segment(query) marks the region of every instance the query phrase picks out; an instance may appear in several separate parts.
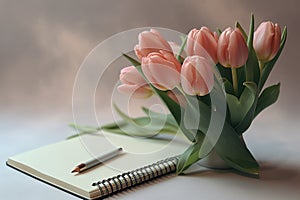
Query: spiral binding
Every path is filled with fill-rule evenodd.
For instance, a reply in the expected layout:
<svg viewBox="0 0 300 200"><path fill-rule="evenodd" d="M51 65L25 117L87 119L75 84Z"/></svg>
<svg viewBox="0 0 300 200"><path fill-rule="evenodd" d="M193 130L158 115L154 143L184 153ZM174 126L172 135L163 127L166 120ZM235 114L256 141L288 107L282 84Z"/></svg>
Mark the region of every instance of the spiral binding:
<svg viewBox="0 0 300 200"><path fill-rule="evenodd" d="M171 157L157 162L128 172L123 173L113 177L96 182L93 183L92 186L97 186L99 189L100 193L100 197L108 196L109 195L116 192L124 190L131 187L164 175L171 173L176 171L176 166L179 156L174 156L176 157Z"/></svg>

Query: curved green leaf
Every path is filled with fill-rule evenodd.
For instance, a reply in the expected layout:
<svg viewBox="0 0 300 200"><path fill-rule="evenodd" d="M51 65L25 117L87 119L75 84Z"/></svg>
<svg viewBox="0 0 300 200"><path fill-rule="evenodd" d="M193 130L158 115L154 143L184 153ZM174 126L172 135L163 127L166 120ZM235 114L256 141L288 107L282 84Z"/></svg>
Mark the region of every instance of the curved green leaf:
<svg viewBox="0 0 300 200"><path fill-rule="evenodd" d="M230 114L231 122L234 127L236 126L243 121L248 112L249 112L257 97L257 87L255 83L253 82L245 82L244 85L246 86L239 99L236 96L229 94L226 95L227 103Z"/></svg>
<svg viewBox="0 0 300 200"><path fill-rule="evenodd" d="M234 95L234 90L231 82L225 78L223 78L223 82L226 92L227 93L233 95Z"/></svg>
<svg viewBox="0 0 300 200"><path fill-rule="evenodd" d="M273 85L265 89L259 97L258 99L257 106L255 112L255 117L263 110L277 101L280 91L280 83Z"/></svg>
<svg viewBox="0 0 300 200"><path fill-rule="evenodd" d="M248 112L244 118L235 128L236 132L240 135L242 135L250 126L254 118L255 110L257 102L257 97L255 101Z"/></svg>
<svg viewBox="0 0 300 200"><path fill-rule="evenodd" d="M131 118L124 113L115 105L114 104L114 108L116 111L122 118L126 123L127 124L119 125L117 124L119 129L120 129L119 133L123 133L132 136L147 137L151 137L155 136L160 133L165 132L176 133L178 129L178 128L171 125L167 123L166 118L167 120L167 116L164 116L164 120L161 115L159 117L156 115L148 117ZM106 129L108 128L104 129L109 131L113 129Z"/></svg>
<svg viewBox="0 0 300 200"><path fill-rule="evenodd" d="M145 107L142 107L142 111L143 110L145 114L147 114L150 118L153 117L157 119L164 120L166 120L166 124L171 125L169 126L173 126L173 127L178 129L179 128L177 123L174 118L171 114L166 114L155 112Z"/></svg>
<svg viewBox="0 0 300 200"><path fill-rule="evenodd" d="M199 157L201 145L203 141L204 137L204 134L199 133L198 136L197 142L189 146L185 151L180 157L177 164L177 174L181 174L193 164L202 158Z"/></svg>
<svg viewBox="0 0 300 200"><path fill-rule="evenodd" d="M235 169L244 173L256 176L260 175L259 174L259 166L257 162L237 133L235 131L228 123L225 123L224 126L223 130L219 139L217 143L214 148L219 156L229 165Z"/></svg>
<svg viewBox="0 0 300 200"><path fill-rule="evenodd" d="M176 121L178 125L184 134L191 142L195 142L196 141L194 132L192 130L188 129L182 124L181 123L182 118L181 116L185 114L184 108L181 107L175 102L163 91L161 91L153 87L154 91L156 91L157 94L165 104L166 105Z"/></svg>
<svg viewBox="0 0 300 200"><path fill-rule="evenodd" d="M248 108L247 107L248 111L247 110L246 114L242 119L236 127L235 125L235 131L236 129L237 133L241 135L244 132L249 128L254 118L256 106L257 104L258 89L256 84L252 82L243 83L245 84L245 85L251 92L244 96L243 95L244 99L241 101L243 101L247 102Z"/></svg>

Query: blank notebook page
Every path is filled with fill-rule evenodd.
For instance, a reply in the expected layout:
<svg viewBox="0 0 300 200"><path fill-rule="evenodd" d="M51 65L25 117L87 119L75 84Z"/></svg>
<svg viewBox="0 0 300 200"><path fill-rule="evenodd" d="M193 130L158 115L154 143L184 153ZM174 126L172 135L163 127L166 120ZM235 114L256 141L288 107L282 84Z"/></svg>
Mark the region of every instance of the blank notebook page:
<svg viewBox="0 0 300 200"><path fill-rule="evenodd" d="M49 145L27 152L14 156L8 159L8 164L29 174L63 189L80 196L87 198L94 198L99 197L99 189L91 184L92 183L115 176L124 172L130 171L172 156L180 155L188 147L188 142L179 136L171 140L167 138L159 139L153 139L137 138L113 134L101 134L97 135L87 135ZM124 153L102 164L78 174L72 174L71 171L75 166L83 162L98 156L106 152L122 146Z"/></svg>

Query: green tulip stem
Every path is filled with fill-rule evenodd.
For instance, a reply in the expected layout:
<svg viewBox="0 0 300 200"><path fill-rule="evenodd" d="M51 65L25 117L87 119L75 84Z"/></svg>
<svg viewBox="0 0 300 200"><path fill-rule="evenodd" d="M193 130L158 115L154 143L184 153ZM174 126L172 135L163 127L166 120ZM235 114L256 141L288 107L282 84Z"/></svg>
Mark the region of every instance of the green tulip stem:
<svg viewBox="0 0 300 200"><path fill-rule="evenodd" d="M186 96L186 95L181 86L179 85L178 84L175 88L184 96Z"/></svg>
<svg viewBox="0 0 300 200"><path fill-rule="evenodd" d="M232 77L233 87L235 95L238 96L238 80L236 68L232 67L231 66Z"/></svg>
<svg viewBox="0 0 300 200"><path fill-rule="evenodd" d="M264 67L264 62L259 60L259 64L260 74L260 78L262 75L262 71Z"/></svg>

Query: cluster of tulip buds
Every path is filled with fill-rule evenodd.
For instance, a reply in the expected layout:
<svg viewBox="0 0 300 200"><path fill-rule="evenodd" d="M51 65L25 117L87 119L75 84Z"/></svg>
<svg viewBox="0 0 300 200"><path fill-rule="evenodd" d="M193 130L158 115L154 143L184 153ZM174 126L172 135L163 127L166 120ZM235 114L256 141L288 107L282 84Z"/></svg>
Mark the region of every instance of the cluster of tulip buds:
<svg viewBox="0 0 300 200"><path fill-rule="evenodd" d="M145 31L140 33L138 38L139 42L134 48L136 55L140 60L143 74L152 85L158 89L163 91L172 90L179 87L187 94L192 95L204 96L210 93L214 85L214 74L213 69L216 64L231 69L232 83L235 94L238 94L238 80L236 70L246 64L249 55L246 38L240 28L234 28L229 27L220 33L213 32L206 27L202 27L199 29L194 29L189 32L186 40L185 53L187 56L181 61L175 57L174 48L174 44L169 42L156 30ZM281 30L280 26L269 21L260 24L254 33L253 41L253 45L259 64L261 73L265 63L273 59L280 47L281 37ZM153 92L144 78L135 67L129 66L121 70L120 78L121 84L117 89L122 93L130 94L137 98L147 98L151 96Z"/></svg>

